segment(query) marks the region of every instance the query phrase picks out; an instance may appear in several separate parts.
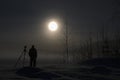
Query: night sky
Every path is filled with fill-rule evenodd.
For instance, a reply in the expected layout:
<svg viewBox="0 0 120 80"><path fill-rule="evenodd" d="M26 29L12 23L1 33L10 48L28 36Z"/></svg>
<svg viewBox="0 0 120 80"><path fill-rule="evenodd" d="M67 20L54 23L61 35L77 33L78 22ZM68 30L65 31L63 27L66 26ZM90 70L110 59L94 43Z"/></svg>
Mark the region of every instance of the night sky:
<svg viewBox="0 0 120 80"><path fill-rule="evenodd" d="M64 43L64 34L65 26L67 25L69 29L69 36L71 43L70 45L74 46L79 45L87 39L89 35L89 32L92 32L93 39L94 37L95 39L97 32L101 32L102 30L103 25L106 26L106 30L108 31L108 34L112 34L118 30L119 30L119 26L111 26L112 20L112 16L113 14L118 15L119 13L119 1L115 0L0 0L0 54L3 56L11 56L16 55L22 51L24 45L28 45L29 49L33 43L40 52L48 51L52 51L56 52L61 50L62 47L63 49ZM56 32L51 32L47 29L47 25L50 20L55 20L58 22L59 26L59 30ZM114 17L115 22L119 23L120 19Z"/></svg>

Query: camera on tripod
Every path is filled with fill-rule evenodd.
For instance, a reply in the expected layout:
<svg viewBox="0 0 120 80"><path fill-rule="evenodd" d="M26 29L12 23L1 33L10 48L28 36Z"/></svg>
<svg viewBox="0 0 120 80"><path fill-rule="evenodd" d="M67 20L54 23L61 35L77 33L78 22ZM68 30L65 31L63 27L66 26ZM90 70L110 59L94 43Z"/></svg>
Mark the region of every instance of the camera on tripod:
<svg viewBox="0 0 120 80"><path fill-rule="evenodd" d="M24 68L25 64L26 56L27 50L27 46L25 45L23 50L18 59L14 66L14 67L18 67L17 66L21 59L22 59L22 65Z"/></svg>

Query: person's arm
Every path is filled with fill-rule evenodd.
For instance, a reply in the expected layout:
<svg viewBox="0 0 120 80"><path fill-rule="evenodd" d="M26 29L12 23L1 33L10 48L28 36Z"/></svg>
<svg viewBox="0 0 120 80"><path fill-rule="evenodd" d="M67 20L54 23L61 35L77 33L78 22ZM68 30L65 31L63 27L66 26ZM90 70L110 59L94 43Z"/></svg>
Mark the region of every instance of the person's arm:
<svg viewBox="0 0 120 80"><path fill-rule="evenodd" d="M30 49L28 53L29 55L30 57L31 55L31 51Z"/></svg>
<svg viewBox="0 0 120 80"><path fill-rule="evenodd" d="M37 50L35 48L36 58L37 56Z"/></svg>

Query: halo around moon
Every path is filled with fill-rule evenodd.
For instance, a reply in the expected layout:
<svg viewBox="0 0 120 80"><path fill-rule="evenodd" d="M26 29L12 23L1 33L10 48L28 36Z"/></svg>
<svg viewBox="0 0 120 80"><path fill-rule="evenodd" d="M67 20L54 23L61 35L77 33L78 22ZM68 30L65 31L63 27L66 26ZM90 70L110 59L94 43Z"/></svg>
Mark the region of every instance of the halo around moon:
<svg viewBox="0 0 120 80"><path fill-rule="evenodd" d="M56 31L58 27L58 24L55 22L53 21L49 23L48 26L49 30L52 31Z"/></svg>

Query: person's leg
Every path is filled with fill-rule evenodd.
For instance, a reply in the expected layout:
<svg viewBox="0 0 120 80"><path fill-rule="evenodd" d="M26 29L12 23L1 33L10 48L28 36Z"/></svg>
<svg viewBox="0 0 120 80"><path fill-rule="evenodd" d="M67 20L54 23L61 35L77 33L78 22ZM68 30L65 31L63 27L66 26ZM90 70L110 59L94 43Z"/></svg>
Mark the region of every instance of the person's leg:
<svg viewBox="0 0 120 80"><path fill-rule="evenodd" d="M34 58L32 58L32 67L34 67Z"/></svg>
<svg viewBox="0 0 120 80"><path fill-rule="evenodd" d="M32 58L30 58L30 67L32 67Z"/></svg>
<svg viewBox="0 0 120 80"><path fill-rule="evenodd" d="M36 67L36 58L34 58L34 67Z"/></svg>

